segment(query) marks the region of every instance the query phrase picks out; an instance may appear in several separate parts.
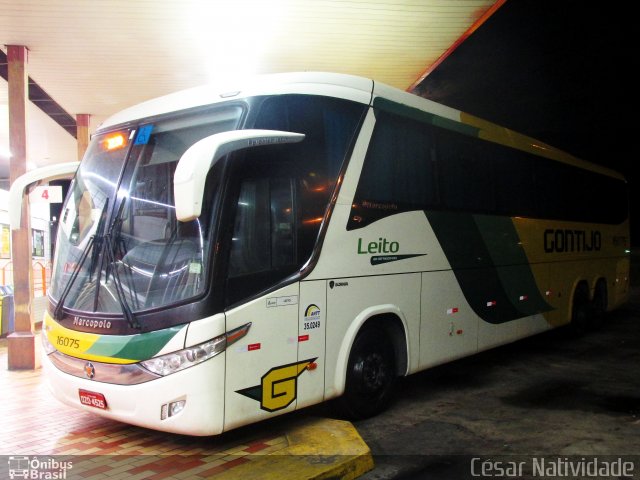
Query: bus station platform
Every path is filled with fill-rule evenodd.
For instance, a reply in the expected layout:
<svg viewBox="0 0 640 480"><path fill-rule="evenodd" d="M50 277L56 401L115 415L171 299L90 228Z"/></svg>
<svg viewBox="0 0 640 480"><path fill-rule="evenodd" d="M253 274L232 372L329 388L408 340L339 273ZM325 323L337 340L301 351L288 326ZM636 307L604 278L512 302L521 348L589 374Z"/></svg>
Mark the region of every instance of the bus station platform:
<svg viewBox="0 0 640 480"><path fill-rule="evenodd" d="M51 478L104 480L219 479L354 479L373 468L373 459L370 451L351 423L345 421L308 415L301 411L211 437L193 437L154 431L121 423L63 405L50 395L39 369L27 371L8 371L6 339L0 339L0 478Z"/></svg>

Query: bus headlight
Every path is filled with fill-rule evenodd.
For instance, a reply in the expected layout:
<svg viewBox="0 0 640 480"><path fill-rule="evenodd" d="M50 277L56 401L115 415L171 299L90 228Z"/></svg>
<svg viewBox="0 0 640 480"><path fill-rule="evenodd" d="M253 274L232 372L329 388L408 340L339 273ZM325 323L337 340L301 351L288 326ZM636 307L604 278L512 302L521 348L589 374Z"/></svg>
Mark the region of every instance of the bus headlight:
<svg viewBox="0 0 640 480"><path fill-rule="evenodd" d="M226 347L226 335L223 335L198 345L141 362L141 366L154 373L163 376L169 375L207 360L222 352Z"/></svg>
<svg viewBox="0 0 640 480"><path fill-rule="evenodd" d="M230 345L239 339L246 335L252 323L249 323L229 332L197 345L164 355L140 362L143 367L155 374L165 376L174 373L203 362L217 355L225 350Z"/></svg>

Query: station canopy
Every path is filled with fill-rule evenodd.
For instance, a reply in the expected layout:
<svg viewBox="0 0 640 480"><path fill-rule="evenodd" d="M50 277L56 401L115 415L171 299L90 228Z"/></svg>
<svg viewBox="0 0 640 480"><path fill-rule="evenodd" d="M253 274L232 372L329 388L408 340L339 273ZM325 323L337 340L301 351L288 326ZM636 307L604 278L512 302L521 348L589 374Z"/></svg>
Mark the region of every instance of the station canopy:
<svg viewBox="0 0 640 480"><path fill-rule="evenodd" d="M0 132L0 178L7 178L9 140L8 136L7 45L23 45L29 48L30 107L28 125L28 168L76 159L75 114L91 114L90 131L94 131L105 118L124 108L148 99L195 86L256 74L302 71L324 71L361 75L408 91L415 85L502 4L504 0L389 0L383 1L331 0L22 0L0 0L0 77Z"/></svg>

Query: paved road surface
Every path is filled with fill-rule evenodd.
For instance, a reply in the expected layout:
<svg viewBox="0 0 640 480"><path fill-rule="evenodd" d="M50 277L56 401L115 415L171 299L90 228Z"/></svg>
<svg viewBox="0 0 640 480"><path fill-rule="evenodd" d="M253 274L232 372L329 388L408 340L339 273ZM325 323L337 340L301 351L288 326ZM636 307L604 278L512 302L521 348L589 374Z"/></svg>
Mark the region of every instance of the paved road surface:
<svg viewBox="0 0 640 480"><path fill-rule="evenodd" d="M509 462L524 462L531 472L533 458L546 455L579 465L597 458L611 463L622 456L634 462L634 478L640 478L640 289L635 288L630 303L609 315L604 326L579 338L573 338L560 331L550 332L402 379L398 386L397 400L387 412L375 418L354 423L357 429L374 454L376 468L360 479L377 480L397 478L418 479L446 479L471 478L471 460L476 457L503 464L489 464L485 473L501 473L492 467L510 467ZM524 478L540 478L527 475L525 467ZM475 461L476 474L481 465Z"/></svg>

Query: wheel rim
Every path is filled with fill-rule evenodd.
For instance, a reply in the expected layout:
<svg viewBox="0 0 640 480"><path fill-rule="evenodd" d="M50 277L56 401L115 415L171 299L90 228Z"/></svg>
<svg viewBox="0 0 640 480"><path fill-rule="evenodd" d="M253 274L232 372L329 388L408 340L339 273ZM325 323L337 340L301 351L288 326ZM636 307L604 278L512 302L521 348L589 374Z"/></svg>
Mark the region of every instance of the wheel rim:
<svg viewBox="0 0 640 480"><path fill-rule="evenodd" d="M379 352L373 352L363 357L356 365L355 374L358 379L359 391L367 393L378 393L384 390L388 384L390 376L388 363L383 355Z"/></svg>

